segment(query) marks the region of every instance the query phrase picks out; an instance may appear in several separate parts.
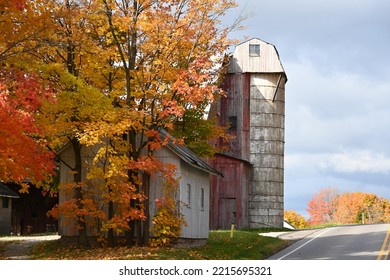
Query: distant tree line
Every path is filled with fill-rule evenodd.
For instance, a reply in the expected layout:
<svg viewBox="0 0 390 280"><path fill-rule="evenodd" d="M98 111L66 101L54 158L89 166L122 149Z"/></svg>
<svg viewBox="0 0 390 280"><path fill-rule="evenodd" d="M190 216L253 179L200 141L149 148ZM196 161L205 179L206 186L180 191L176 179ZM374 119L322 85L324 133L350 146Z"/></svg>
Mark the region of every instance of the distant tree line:
<svg viewBox="0 0 390 280"><path fill-rule="evenodd" d="M390 222L390 200L372 193L356 192L345 192L340 194L337 188L328 187L322 189L312 197L308 204L307 212L309 213L309 220L305 220L303 216L294 211L290 210L285 211L285 220L287 221L293 226L297 228L303 228L310 225L329 224L348 224L361 223L369 224Z"/></svg>

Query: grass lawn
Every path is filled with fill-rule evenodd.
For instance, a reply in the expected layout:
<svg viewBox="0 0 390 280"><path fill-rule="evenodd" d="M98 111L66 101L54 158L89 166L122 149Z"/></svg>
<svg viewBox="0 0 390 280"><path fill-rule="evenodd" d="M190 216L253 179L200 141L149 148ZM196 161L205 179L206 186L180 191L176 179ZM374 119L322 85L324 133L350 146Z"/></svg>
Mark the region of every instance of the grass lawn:
<svg viewBox="0 0 390 280"><path fill-rule="evenodd" d="M174 260L258 260L265 259L269 256L286 247L288 242L277 238L258 236L258 232L278 231L274 229L262 229L258 230L235 230L233 238L230 238L230 231L211 231L208 241L204 246L192 248L176 248L172 247L160 248L138 247L129 248L129 247L102 248L86 249L76 247L62 246L59 240L43 242L35 246L33 250L33 258L42 260L46 259L67 260L99 260L103 259L132 260L151 260L155 259ZM287 229L280 229L284 231Z"/></svg>

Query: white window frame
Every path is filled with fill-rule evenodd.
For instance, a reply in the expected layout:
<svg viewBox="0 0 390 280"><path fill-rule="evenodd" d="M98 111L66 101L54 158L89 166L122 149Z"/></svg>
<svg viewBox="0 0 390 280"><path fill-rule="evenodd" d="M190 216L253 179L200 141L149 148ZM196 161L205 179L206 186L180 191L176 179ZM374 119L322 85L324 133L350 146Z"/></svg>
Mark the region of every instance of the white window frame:
<svg viewBox="0 0 390 280"><path fill-rule="evenodd" d="M249 56L254 57L259 57L260 55L260 44L249 44Z"/></svg>

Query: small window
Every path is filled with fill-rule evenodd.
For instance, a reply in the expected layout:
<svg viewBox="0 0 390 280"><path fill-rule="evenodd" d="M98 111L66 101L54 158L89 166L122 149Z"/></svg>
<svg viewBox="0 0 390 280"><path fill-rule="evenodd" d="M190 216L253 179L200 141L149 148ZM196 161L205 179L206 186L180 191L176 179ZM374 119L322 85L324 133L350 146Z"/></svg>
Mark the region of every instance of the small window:
<svg viewBox="0 0 390 280"><path fill-rule="evenodd" d="M232 131L237 131L237 116L230 116L229 119L229 123L230 125L229 130Z"/></svg>
<svg viewBox="0 0 390 280"><path fill-rule="evenodd" d="M3 197L2 200L2 208L9 208L9 198L7 197Z"/></svg>
<svg viewBox="0 0 390 280"><path fill-rule="evenodd" d="M191 203L191 185L189 184L187 184L187 192L186 194L187 198L186 196L187 207L191 208L190 207Z"/></svg>
<svg viewBox="0 0 390 280"><path fill-rule="evenodd" d="M260 56L260 45L258 44L250 44L249 47L249 55L252 56Z"/></svg>
<svg viewBox="0 0 390 280"><path fill-rule="evenodd" d="M205 195L204 190L204 188L201 188L201 196L200 200L201 199L200 203L201 211L204 211L204 205L205 203L204 198L205 200L204 193Z"/></svg>

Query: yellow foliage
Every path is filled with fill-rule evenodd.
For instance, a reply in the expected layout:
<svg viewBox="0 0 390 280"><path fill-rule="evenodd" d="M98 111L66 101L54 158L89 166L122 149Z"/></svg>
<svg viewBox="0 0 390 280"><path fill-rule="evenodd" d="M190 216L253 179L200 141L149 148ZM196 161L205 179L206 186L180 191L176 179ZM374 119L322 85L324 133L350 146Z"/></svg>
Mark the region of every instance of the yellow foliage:
<svg viewBox="0 0 390 280"><path fill-rule="evenodd" d="M309 223L303 216L299 214L295 211L289 210L285 210L284 213L284 219L289 222L292 226L299 229L308 227L309 225Z"/></svg>
<svg viewBox="0 0 390 280"><path fill-rule="evenodd" d="M175 193L177 188L177 184L171 184L167 183L164 187L164 191L165 193L164 197L160 199L156 199L156 212L152 220L152 224L151 231L154 237L149 244L154 247L165 246L170 244L176 240L181 235L181 231L182 227L187 225L183 215L179 212L178 206L175 200Z"/></svg>

